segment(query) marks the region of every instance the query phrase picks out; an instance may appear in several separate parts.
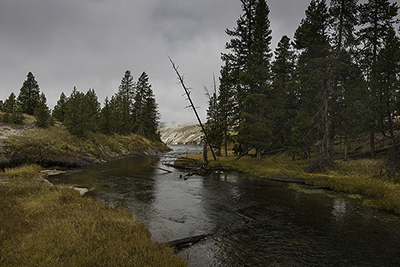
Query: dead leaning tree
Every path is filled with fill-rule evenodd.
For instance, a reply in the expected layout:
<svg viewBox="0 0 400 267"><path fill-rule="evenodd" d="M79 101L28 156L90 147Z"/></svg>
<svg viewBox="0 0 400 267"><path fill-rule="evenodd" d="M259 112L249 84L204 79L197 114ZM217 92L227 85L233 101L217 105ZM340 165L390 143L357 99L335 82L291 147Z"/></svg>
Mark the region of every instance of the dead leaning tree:
<svg viewBox="0 0 400 267"><path fill-rule="evenodd" d="M190 93L184 82L183 78L178 71L178 68L169 56L168 56L173 68L177 75L180 83L181 84L190 103L190 105L195 114L196 117L201 127L205 137L205 140L209 147L215 161L217 161L215 154L211 145L208 137L204 127L198 114L196 109L190 96ZM208 164L206 161L205 164Z"/></svg>

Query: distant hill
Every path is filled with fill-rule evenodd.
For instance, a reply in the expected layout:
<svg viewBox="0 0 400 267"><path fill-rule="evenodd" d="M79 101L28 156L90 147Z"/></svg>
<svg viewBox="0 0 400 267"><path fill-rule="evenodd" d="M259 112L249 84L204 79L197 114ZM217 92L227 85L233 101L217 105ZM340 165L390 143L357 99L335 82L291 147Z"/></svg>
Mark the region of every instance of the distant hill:
<svg viewBox="0 0 400 267"><path fill-rule="evenodd" d="M200 145L202 142L203 134L200 126L196 124L191 125L183 125L173 126L169 125L160 126L159 128L161 135L161 140L166 144L173 144L171 145L179 144L183 144Z"/></svg>

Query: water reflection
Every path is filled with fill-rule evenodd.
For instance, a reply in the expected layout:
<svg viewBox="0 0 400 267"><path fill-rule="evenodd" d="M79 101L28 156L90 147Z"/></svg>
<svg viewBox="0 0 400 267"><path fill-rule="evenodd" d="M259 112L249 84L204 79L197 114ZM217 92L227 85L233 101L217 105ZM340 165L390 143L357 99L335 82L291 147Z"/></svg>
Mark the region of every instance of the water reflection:
<svg viewBox="0 0 400 267"><path fill-rule="evenodd" d="M333 206L332 215L333 215L336 222L337 223L341 223L343 222L346 211L346 203L343 199L337 198L333 200Z"/></svg>
<svg viewBox="0 0 400 267"><path fill-rule="evenodd" d="M192 176L186 180L181 178L182 172L162 165L163 158L153 157L127 159L84 169L56 177L52 182L61 182L91 189L90 196L114 206L120 206L130 211L148 226L155 240L167 241L205 233L216 233L215 235L182 251L181 255L189 259L191 266L400 266L400 222L397 216L366 208L360 201L347 198L343 195L306 193L291 189L285 184L257 179L246 175L233 173L227 174L216 173L208 176ZM171 174L158 168L169 169ZM176 153L167 157L175 157Z"/></svg>

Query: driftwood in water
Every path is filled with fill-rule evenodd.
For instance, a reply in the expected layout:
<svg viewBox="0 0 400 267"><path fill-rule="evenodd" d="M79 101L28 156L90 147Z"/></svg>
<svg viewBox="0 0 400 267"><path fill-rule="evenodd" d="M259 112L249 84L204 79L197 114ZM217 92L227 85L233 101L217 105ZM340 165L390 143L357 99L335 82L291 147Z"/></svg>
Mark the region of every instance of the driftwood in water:
<svg viewBox="0 0 400 267"><path fill-rule="evenodd" d="M209 166L204 164L198 165L178 164L164 163L164 165L175 168L184 170L188 170L191 172L187 174L184 176L201 175L202 175L219 171L229 171L229 169L223 166Z"/></svg>
<svg viewBox="0 0 400 267"><path fill-rule="evenodd" d="M261 179L274 181L290 183L305 184L306 184L305 179L293 177L274 178L272 177L260 177Z"/></svg>
<svg viewBox="0 0 400 267"><path fill-rule="evenodd" d="M168 173L172 173L172 171L158 167L158 169L159 169Z"/></svg>
<svg viewBox="0 0 400 267"><path fill-rule="evenodd" d="M210 236L215 235L215 233L208 233L210 234L206 234L198 235L194 236L180 239L167 242L166 244L177 249L181 249L183 248L199 242L204 239Z"/></svg>
<svg viewBox="0 0 400 267"><path fill-rule="evenodd" d="M255 222L259 222L259 220L252 218L249 217L245 215L235 212L235 214L243 218L246 222L246 223L233 228L227 228L223 229L220 231L215 233L211 233L193 236L185 238L175 240L167 242L165 243L168 245L179 250L180 249L190 246L203 240L210 236L219 235L224 235L232 233L235 231L245 228L249 226L248 221Z"/></svg>

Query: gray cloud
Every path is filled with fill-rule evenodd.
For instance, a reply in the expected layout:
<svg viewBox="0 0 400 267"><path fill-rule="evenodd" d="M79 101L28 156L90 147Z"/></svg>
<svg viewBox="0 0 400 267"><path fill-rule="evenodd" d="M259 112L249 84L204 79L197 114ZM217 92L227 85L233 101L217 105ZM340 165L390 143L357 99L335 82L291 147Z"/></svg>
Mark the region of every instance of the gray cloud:
<svg viewBox="0 0 400 267"><path fill-rule="evenodd" d="M126 70L130 69L136 80L144 70L147 73L162 114L162 121L175 121L181 123L196 122L191 110L183 109L188 103L166 56L171 57L179 67L187 85L193 88L192 97L204 121L207 104L203 86L211 88L214 74L218 77L221 64L220 55L229 39L224 30L235 27L236 21L242 13L240 1L226 0L136 0L7 0L0 2L0 99L6 99L11 92L18 94L29 70L34 74L42 91L46 94L49 106L53 107L62 91L68 96L74 86L85 92L90 88L94 88L101 102L115 93ZM309 0L269 0L271 26L273 33L273 47L283 35L292 36L309 4Z"/></svg>

